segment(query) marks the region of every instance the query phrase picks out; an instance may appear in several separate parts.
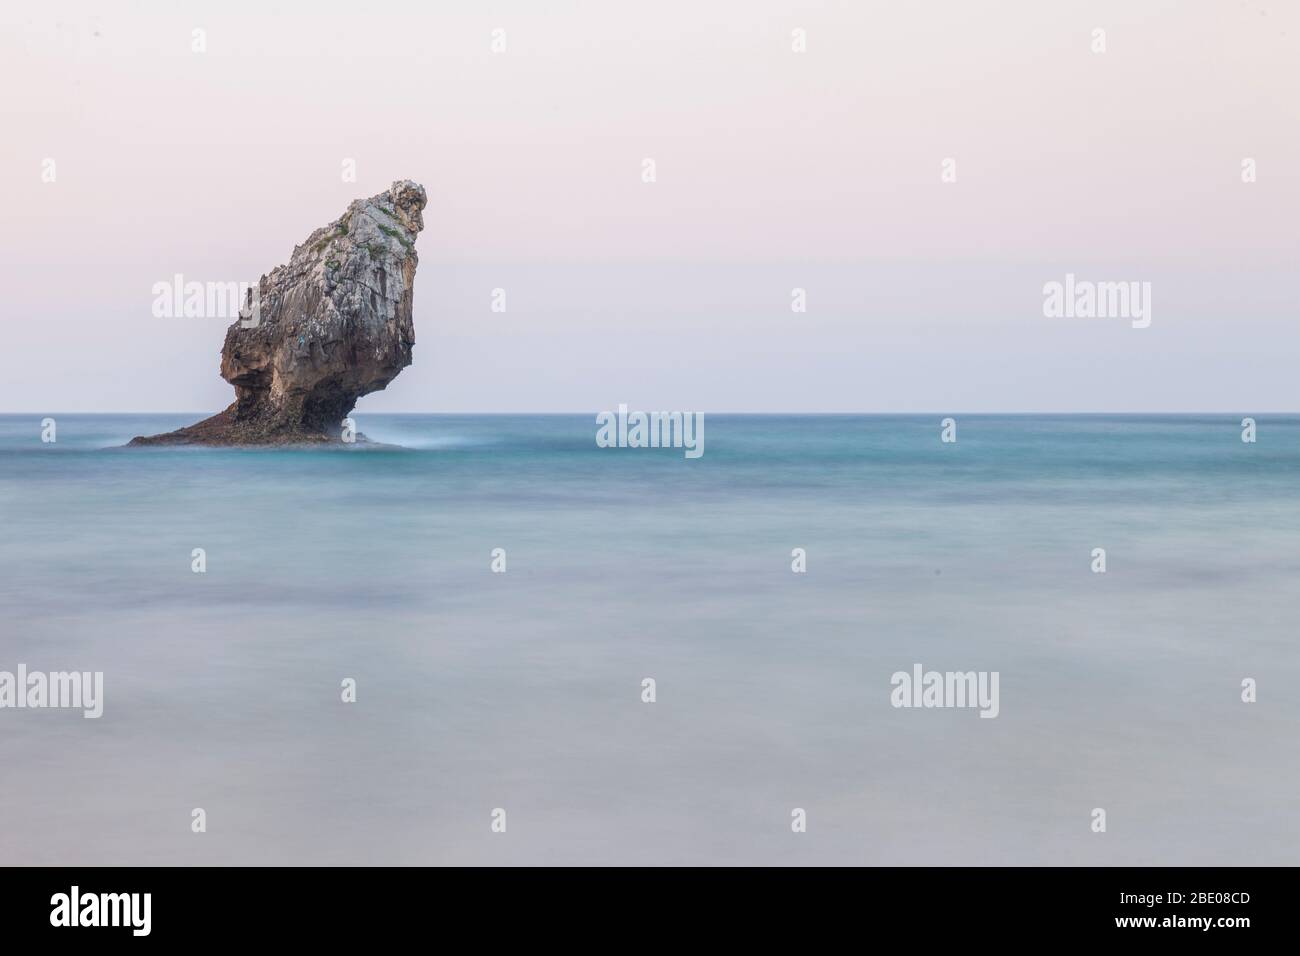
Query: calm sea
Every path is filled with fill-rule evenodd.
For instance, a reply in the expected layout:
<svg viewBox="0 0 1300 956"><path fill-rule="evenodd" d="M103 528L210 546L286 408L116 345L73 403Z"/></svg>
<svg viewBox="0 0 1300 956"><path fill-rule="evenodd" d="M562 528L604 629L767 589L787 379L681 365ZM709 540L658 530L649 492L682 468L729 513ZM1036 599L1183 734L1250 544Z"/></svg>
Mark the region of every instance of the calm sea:
<svg viewBox="0 0 1300 956"><path fill-rule="evenodd" d="M1240 416L957 416L957 443L940 442L940 416L705 416L705 455L689 461L679 449L598 449L594 416L356 416L364 434L401 447L322 450L119 449L130 437L183 426L200 416L57 415L57 443L41 443L41 416L0 416L0 669L103 671L104 716L93 721L72 710L0 709L0 864L528 864L533 863L1300 864L1300 417L1258 415L1258 442L1242 443ZM1000 673L998 718L969 709L894 709L890 675L913 668ZM1257 703L1242 702L1243 679L1257 680ZM793 809L806 810L807 833L791 832ZM807 573L791 572L794 548L806 550ZM195 807L206 811L207 833L190 831ZM1093 808L1106 810L1107 832L1092 832ZM1106 573L1093 573L1093 549L1106 549ZM491 830L494 809L506 810L506 833ZM505 549L506 573L490 570L496 548ZM643 679L655 680L655 703L642 702ZM356 703L340 700L347 678L356 681ZM201 547L207 572L191 571Z"/></svg>

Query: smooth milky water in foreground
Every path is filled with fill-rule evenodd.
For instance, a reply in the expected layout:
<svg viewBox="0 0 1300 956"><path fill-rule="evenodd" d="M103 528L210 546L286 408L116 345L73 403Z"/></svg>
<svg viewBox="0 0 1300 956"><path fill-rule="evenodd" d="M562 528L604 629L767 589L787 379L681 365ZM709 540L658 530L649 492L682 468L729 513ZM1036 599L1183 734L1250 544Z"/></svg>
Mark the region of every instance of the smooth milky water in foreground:
<svg viewBox="0 0 1300 956"><path fill-rule="evenodd" d="M958 443L940 443L939 416L705 416L705 456L688 461L679 449L598 449L594 416L357 416L362 432L403 448L311 450L118 449L129 437L177 428L202 416L57 416L58 443L41 444L40 416L0 416L0 669L104 671L104 716L88 721L76 710L0 709L0 864L753 864L1300 864L1300 584L1300 417L1259 415L1259 442L1242 444L1238 416L958 416ZM891 707L891 674L924 668L1000 672L1000 713ZM1107 574L1090 571L1092 548L1107 549ZM507 573L490 573L492 548L507 550ZM1258 703L1240 701L1244 677L1258 680ZM807 574L790 572L794 547L807 549ZM340 702L340 681L357 680L357 703ZM642 678L657 680L657 703L641 703ZM807 810L807 833L790 832L794 807ZM192 549L206 549L207 573L191 573ZM190 832L194 807L207 811L207 833ZM1090 831L1094 807L1106 808L1107 833ZM507 833L489 829L496 807L507 810Z"/></svg>

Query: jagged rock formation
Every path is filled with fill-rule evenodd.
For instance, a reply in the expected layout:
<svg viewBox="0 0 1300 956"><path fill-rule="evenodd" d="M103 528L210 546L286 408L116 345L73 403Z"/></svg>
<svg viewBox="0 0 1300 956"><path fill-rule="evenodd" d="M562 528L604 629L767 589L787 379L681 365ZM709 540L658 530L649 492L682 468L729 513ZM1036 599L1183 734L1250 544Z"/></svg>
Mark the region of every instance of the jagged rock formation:
<svg viewBox="0 0 1300 956"><path fill-rule="evenodd" d="M340 219L315 231L293 251L290 261L260 279L255 295L251 288L240 318L228 329L222 351L221 375L235 387L236 400L225 412L172 433L132 439L131 445L186 444L237 445L339 442L343 423L360 396L383 388L413 360L412 289L418 258L413 244L422 228L427 191L419 184L403 179L375 197L354 201Z"/></svg>

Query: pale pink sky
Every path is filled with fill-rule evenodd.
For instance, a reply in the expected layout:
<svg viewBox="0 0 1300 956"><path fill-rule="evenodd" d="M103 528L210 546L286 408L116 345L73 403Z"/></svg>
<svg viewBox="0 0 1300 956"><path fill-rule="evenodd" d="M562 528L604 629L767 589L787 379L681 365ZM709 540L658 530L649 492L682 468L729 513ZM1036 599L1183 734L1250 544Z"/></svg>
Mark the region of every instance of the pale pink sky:
<svg viewBox="0 0 1300 956"><path fill-rule="evenodd" d="M416 284L416 363L357 411L579 411L632 406L715 410L1296 410L1300 335L1300 4L1246 0L847 2L467 3L138 3L119 11L98 3L8 4L0 14L0 92L5 132L0 158L2 325L0 412L217 410L232 397L216 370L225 321L153 318L151 286L177 273L202 281L255 280L354 199L411 177L430 191ZM1043 318L1041 287L1070 271L1086 278L1153 282L1153 325ZM809 313L790 312L790 288L808 288ZM507 289L508 313L489 311L492 288ZM1258 183L1241 183L1242 158L1257 160ZM956 158L957 183L939 182L943 158ZM642 158L655 158L659 181L641 182ZM807 30L807 53L791 53L793 29ZM340 180L343 159L357 160L357 183ZM1090 52L1095 27L1106 29L1106 53ZM491 53L492 30L506 30L507 51ZM191 52L193 29L206 30L207 52ZM41 182L43 159L56 160L57 181Z"/></svg>

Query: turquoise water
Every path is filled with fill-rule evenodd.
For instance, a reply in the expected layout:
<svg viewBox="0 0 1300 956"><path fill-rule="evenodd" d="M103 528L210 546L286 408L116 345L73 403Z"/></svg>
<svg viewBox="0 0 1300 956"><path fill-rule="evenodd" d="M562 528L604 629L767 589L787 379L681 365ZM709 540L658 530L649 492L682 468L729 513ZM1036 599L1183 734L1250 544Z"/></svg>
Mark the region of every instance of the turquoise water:
<svg viewBox="0 0 1300 956"><path fill-rule="evenodd" d="M1259 415L1259 442L1241 443L1240 416L958 416L958 442L940 443L939 416L705 416L705 456L688 461L678 449L598 449L594 416L356 416L364 434L403 447L314 450L121 449L115 446L201 417L56 415L58 443L42 444L40 415L0 417L0 670L103 670L104 717L85 721L78 710L0 710L0 862L93 864L258 863L1012 863L1299 864L1300 687L1300 417ZM892 708L889 676L912 668L999 671L1001 714ZM807 549L807 574L790 572L794 547ZM1090 831L1092 808L1107 809L1107 833ZM807 810L808 832L791 833L793 807ZM340 681L356 679L357 703L340 702ZM1107 573L1090 572L1094 547L1107 549ZM1245 677L1258 680L1258 703L1240 701ZM192 808L206 810L208 832L190 832ZM491 573L492 549L506 549L507 573ZM192 549L206 550L207 573L191 573ZM640 701L644 677L657 681L656 703ZM496 807L507 810L507 833L489 829Z"/></svg>

